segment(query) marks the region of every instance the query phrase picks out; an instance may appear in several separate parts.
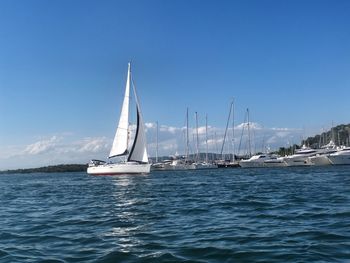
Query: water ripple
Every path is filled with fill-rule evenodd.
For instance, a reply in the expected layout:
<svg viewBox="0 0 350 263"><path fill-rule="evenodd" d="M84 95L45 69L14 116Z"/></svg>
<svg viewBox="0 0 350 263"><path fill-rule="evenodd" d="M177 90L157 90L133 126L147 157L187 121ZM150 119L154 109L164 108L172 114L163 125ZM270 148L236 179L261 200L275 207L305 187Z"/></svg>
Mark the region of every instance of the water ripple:
<svg viewBox="0 0 350 263"><path fill-rule="evenodd" d="M207 171L158 172L147 176L107 176L103 177L89 176L83 173L52 174L0 175L0 257L0 262L181 262L343 262L350 259L350 180L349 167L335 167L317 167L277 169L234 169Z"/></svg>

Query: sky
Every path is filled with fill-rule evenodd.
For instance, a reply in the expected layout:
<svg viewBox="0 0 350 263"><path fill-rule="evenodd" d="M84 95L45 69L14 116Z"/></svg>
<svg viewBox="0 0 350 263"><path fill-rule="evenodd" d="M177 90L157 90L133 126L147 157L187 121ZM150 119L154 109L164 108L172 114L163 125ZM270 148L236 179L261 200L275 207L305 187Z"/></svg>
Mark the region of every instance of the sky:
<svg viewBox="0 0 350 263"><path fill-rule="evenodd" d="M231 100L235 101L234 123L236 127L235 138L236 149L239 142L247 108L256 129L256 145L265 145L272 148L298 143L304 138L330 129L332 125L350 123L349 113L350 107L350 1L300 0L229 1L171 0L128 1L0 0L0 170L66 163L86 163L92 158L105 159L108 155L119 117L126 79L127 63L131 60L134 79L146 124L150 155L155 156L155 123L159 122L159 154L182 154L184 150L183 134L186 118L186 109L189 108L189 120L192 135L195 127L194 113L197 112L200 131L200 149L204 152L204 135L205 116L208 115L209 150L214 151L221 146Z"/></svg>

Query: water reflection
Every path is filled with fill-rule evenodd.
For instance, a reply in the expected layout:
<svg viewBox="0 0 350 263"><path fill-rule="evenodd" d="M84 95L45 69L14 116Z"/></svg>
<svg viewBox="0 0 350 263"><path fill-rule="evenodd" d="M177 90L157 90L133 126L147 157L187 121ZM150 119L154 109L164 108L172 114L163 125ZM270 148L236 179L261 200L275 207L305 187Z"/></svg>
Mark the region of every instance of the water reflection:
<svg viewBox="0 0 350 263"><path fill-rule="evenodd" d="M125 253L134 251L142 244L142 240L138 236L138 234L143 232L145 227L143 224L144 222L141 217L141 208L143 201L143 195L142 195L144 183L147 176L121 175L123 176L114 177L111 182L113 187L111 189L112 203L113 210L112 214L115 218L114 222L109 230L105 235L106 237L114 239L113 241L117 246L119 251Z"/></svg>

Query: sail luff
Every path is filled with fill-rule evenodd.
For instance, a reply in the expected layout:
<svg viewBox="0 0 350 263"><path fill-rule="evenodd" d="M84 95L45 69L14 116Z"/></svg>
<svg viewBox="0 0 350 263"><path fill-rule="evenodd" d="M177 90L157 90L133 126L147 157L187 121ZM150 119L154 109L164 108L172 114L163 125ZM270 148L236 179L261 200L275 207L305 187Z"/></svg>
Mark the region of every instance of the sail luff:
<svg viewBox="0 0 350 263"><path fill-rule="evenodd" d="M131 68L130 63L128 63L127 82L126 80L125 93L122 108L118 126L116 132L111 150L109 156L109 158L113 158L111 157L126 155L128 152L127 147L128 149L128 140L129 118L129 112L130 90Z"/></svg>

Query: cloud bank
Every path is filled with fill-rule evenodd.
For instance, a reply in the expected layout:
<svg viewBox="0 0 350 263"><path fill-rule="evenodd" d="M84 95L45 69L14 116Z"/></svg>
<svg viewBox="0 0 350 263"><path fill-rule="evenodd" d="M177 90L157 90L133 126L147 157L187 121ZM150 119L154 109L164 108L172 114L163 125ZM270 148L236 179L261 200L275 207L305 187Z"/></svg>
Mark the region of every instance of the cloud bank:
<svg viewBox="0 0 350 263"><path fill-rule="evenodd" d="M43 166L67 163L87 163L91 159L100 159L105 160L108 156L110 148L112 144L113 138L101 137L90 137L76 138L69 133L47 136L34 140L26 145L14 145L0 148L0 170ZM188 146L189 153L196 153L196 151L205 152L207 147L209 152L220 153L223 148L223 153L232 153L245 154L249 147L247 142L251 141L251 147L252 152L256 152L264 150L264 148L277 149L282 146L288 146L294 143L300 143L300 139L302 134L302 130L293 128L267 128L257 123L250 123L249 127L250 135L249 137L247 123L239 123L234 130L234 139L231 127L227 132L224 148L223 145L225 128L209 126L207 135L205 126L198 127L198 146L197 143L197 130L193 128L189 128L188 133L189 137ZM177 154L181 155L185 154L187 142L186 137L187 132L185 127L179 127L163 125L159 125L157 139L157 127L156 123L145 123L147 137L149 157L156 156L158 147L158 156L174 155Z"/></svg>

